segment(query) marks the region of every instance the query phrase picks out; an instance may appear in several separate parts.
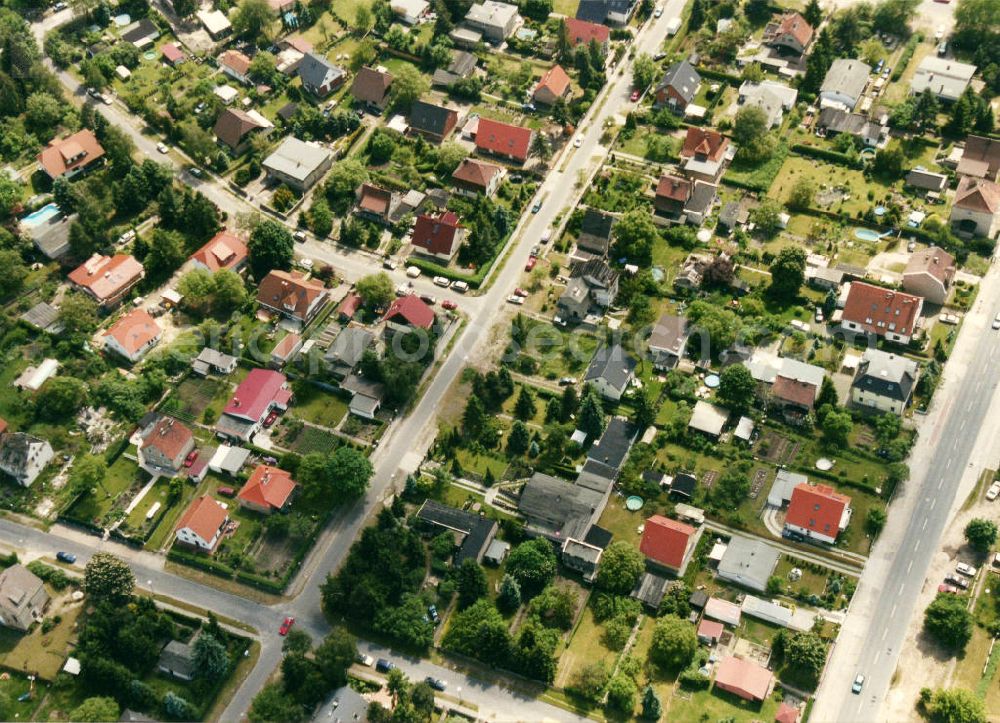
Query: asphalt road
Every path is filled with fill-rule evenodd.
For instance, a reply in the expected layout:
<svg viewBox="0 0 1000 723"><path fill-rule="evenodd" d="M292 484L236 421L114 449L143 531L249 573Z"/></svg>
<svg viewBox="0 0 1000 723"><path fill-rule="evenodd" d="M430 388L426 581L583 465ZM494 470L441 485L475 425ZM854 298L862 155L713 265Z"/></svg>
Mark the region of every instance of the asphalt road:
<svg viewBox="0 0 1000 723"><path fill-rule="evenodd" d="M910 461L911 479L906 482L889 509L889 521L870 556L819 689L811 718L816 721L881 721L880 710L892 680L912 615L923 613L914 604L924 584L937 585L941 580L925 580L932 558L939 551L939 541L954 508L963 501L955 498L959 489L968 490L970 478L975 479L989 460L984 453L992 450L998 423L991 411L998 402L997 382L1000 377L1000 332L990 329L993 317L1000 309L1000 274L994 265L983 281L974 311L967 315L957 343ZM851 685L857 673L866 676L862 694L852 694Z"/></svg>

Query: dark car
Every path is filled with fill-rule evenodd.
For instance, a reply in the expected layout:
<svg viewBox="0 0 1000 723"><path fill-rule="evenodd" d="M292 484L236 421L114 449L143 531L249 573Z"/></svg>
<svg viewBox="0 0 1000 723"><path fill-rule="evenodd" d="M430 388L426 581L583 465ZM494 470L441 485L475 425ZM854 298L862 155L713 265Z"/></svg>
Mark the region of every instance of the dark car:
<svg viewBox="0 0 1000 723"><path fill-rule="evenodd" d="M444 691L446 688L446 684L444 681L429 676L425 678L425 682L432 688L438 691Z"/></svg>
<svg viewBox="0 0 1000 723"><path fill-rule="evenodd" d="M435 625L438 623L440 619L436 606L432 604L428 608L428 612Z"/></svg>
<svg viewBox="0 0 1000 723"><path fill-rule="evenodd" d="M393 663L383 658L380 658L376 661L375 668L378 672L387 673L396 667Z"/></svg>
<svg viewBox="0 0 1000 723"><path fill-rule="evenodd" d="M69 564L74 564L77 559L76 555L68 552L62 551L56 552L56 559L61 562Z"/></svg>

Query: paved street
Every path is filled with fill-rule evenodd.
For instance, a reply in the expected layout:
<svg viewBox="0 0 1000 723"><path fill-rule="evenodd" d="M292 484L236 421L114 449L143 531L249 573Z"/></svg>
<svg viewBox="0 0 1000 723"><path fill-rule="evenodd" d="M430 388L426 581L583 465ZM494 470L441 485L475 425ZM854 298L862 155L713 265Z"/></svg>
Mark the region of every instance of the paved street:
<svg viewBox="0 0 1000 723"><path fill-rule="evenodd" d="M967 317L928 416L921 421L919 439L909 462L912 477L898 492L889 511L888 524L873 549L819 689L811 720L820 721L884 721L880 713L912 615L923 615L914 604L925 582L926 572L939 547L938 541L955 508L961 505L983 467L996 465L996 446L1000 431L1000 419L990 411L998 401L997 382L1000 377L1000 333L990 328L993 317L1000 309L1000 273L994 265L984 279L974 311ZM862 695L852 695L851 684L858 672L867 676ZM937 586L938 579L926 582Z"/></svg>

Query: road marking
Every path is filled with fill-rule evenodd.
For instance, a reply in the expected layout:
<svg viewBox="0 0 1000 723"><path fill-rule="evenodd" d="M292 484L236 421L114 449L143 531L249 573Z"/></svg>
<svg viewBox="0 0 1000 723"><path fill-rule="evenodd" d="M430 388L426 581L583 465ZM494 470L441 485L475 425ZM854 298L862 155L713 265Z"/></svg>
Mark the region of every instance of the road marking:
<svg viewBox="0 0 1000 723"><path fill-rule="evenodd" d="M887 628L883 628L883 633L881 637L882 642L886 639L888 632L888 628L886 627Z"/></svg>
<svg viewBox="0 0 1000 723"><path fill-rule="evenodd" d="M901 596L903 592L905 583L901 583L899 589L897 596Z"/></svg>
<svg viewBox="0 0 1000 723"><path fill-rule="evenodd" d="M911 559L907 567L907 574L909 574L912 568L913 564L913 560Z"/></svg>
<svg viewBox="0 0 1000 723"><path fill-rule="evenodd" d="M937 487L939 489L942 487L944 479L940 477Z"/></svg>
<svg viewBox="0 0 1000 723"><path fill-rule="evenodd" d="M919 550L922 540L923 539L918 539L915 544L914 547L914 551L915 551Z"/></svg>
<svg viewBox="0 0 1000 723"><path fill-rule="evenodd" d="M931 510L933 510L936 503L936 498L933 498L931 501L929 508Z"/></svg>
<svg viewBox="0 0 1000 723"><path fill-rule="evenodd" d="M894 618L897 610L898 605L894 604L890 616L890 618Z"/></svg>
<svg viewBox="0 0 1000 723"><path fill-rule="evenodd" d="M922 530L926 529L928 518L925 517L922 524L921 529Z"/></svg>

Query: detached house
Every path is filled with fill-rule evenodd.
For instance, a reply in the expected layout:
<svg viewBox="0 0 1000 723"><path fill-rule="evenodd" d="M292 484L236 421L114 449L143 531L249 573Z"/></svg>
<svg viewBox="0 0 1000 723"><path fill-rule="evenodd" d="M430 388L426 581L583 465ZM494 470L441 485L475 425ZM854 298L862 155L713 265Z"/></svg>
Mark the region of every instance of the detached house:
<svg viewBox="0 0 1000 723"><path fill-rule="evenodd" d="M133 256L125 254L117 254L111 257L96 253L67 276L74 286L88 295L102 307L107 308L117 305L128 293L136 285L144 278L144 267Z"/></svg>
<svg viewBox="0 0 1000 723"><path fill-rule="evenodd" d="M571 277L557 303L558 310L563 321L580 321L589 316L598 316L604 314L613 303L618 291L619 281L618 273L612 269L602 257L595 257L588 260L576 263L571 268Z"/></svg>
<svg viewBox="0 0 1000 723"><path fill-rule="evenodd" d="M655 515L645 520L640 546L640 550L648 560L657 566L665 568L678 575L682 574L694 549L697 539L696 528L661 515Z"/></svg>
<svg viewBox="0 0 1000 723"><path fill-rule="evenodd" d="M567 39L571 47L575 48L581 44L588 48L591 42L597 42L603 52L607 53L609 46L610 30L608 26L576 18L565 18L565 24Z"/></svg>
<svg viewBox="0 0 1000 723"><path fill-rule="evenodd" d="M867 85L871 71L871 67L857 59L842 59L834 60L827 73L820 90L819 99L821 107L833 106L839 107L848 112L852 111L857 104Z"/></svg>
<svg viewBox="0 0 1000 723"><path fill-rule="evenodd" d="M459 222L458 216L454 212L446 211L437 215L423 214L417 217L414 227L411 242L418 252L446 262L450 261L457 252L462 243L465 233L465 229Z"/></svg>
<svg viewBox="0 0 1000 723"><path fill-rule="evenodd" d="M237 50L229 49L222 53L219 57L217 62L222 73L244 85L250 85L249 70L252 61L248 56Z"/></svg>
<svg viewBox="0 0 1000 723"><path fill-rule="evenodd" d="M245 484L240 490L237 496L239 503L242 507L266 514L286 510L297 487L297 483L292 478L290 473L276 467L262 464L256 467Z"/></svg>
<svg viewBox="0 0 1000 723"><path fill-rule="evenodd" d="M303 194L314 186L323 176L333 163L333 153L318 143L310 141L304 141L289 135L281 143L263 162L262 166L269 180L276 183L283 183Z"/></svg>
<svg viewBox="0 0 1000 723"><path fill-rule="evenodd" d="M812 27L803 16L796 12L790 12L783 15L777 23L770 23L766 26L763 37L763 43L776 48L781 52L792 55L801 56L808 47L812 39L814 31Z"/></svg>
<svg viewBox="0 0 1000 723"><path fill-rule="evenodd" d="M387 225L391 224L401 200L398 194L369 183L364 183L356 190L356 198L355 213L360 216Z"/></svg>
<svg viewBox="0 0 1000 723"><path fill-rule="evenodd" d="M978 236L990 239L995 238L1000 230L1000 185L984 178L975 178L971 176L964 176L959 183L950 217L950 224L955 231L961 234Z"/></svg>
<svg viewBox="0 0 1000 723"><path fill-rule="evenodd" d="M319 98L325 98L331 93L342 85L346 78L346 72L329 61L323 56L310 52L305 55L300 63L298 71L303 87L310 93Z"/></svg>
<svg viewBox="0 0 1000 723"><path fill-rule="evenodd" d="M480 118L475 140L477 150L484 153L488 153L518 163L524 163L528 158L533 137L532 129L512 125L485 118Z"/></svg>
<svg viewBox="0 0 1000 723"><path fill-rule="evenodd" d="M690 331L688 322L686 318L670 314L665 312L657 321L649 338L648 345L654 368L662 370L673 369L684 355L686 349Z"/></svg>
<svg viewBox="0 0 1000 723"><path fill-rule="evenodd" d="M692 126L688 130L680 153L684 174L693 179L717 185L731 156L729 139L716 131Z"/></svg>
<svg viewBox="0 0 1000 723"><path fill-rule="evenodd" d="M289 272L273 269L260 283L256 301L262 306L274 312L304 325L314 317L327 301L327 292L322 282L309 279L302 272L296 271Z"/></svg>
<svg viewBox="0 0 1000 723"><path fill-rule="evenodd" d="M449 136L457 123L458 115L456 110L418 100L412 104L408 128L410 133L422 136L427 140L434 143L441 143Z"/></svg>
<svg viewBox="0 0 1000 723"><path fill-rule="evenodd" d="M180 470L186 457L195 447L195 441L191 430L172 417L161 416L146 432L142 443L139 448L139 455L141 463L174 473Z"/></svg>
<svg viewBox="0 0 1000 723"><path fill-rule="evenodd" d="M610 400L619 401L628 387L634 376L635 362L625 351L620 344L611 345L605 344L597 349L584 376L584 382L590 384L604 397Z"/></svg>
<svg viewBox="0 0 1000 723"><path fill-rule="evenodd" d="M950 287L956 272L956 267L952 255L940 248L933 246L913 253L903 273L903 290L922 297L930 303L943 305L948 298Z"/></svg>
<svg viewBox="0 0 1000 723"><path fill-rule="evenodd" d="M910 83L910 94L918 95L928 90L940 100L948 102L957 101L969 86L977 68L973 65L959 62L953 59L940 58L933 55L924 56Z"/></svg>
<svg viewBox="0 0 1000 723"><path fill-rule="evenodd" d="M542 77L536 85L533 92L533 99L538 103L551 106L561 99L565 99L569 96L571 89L571 82L569 76L558 63L548 70Z"/></svg>
<svg viewBox="0 0 1000 723"><path fill-rule="evenodd" d="M836 492L832 487L825 485L813 485L802 482L793 489L784 527L785 531L799 534L806 538L834 545L838 534L848 526L852 513L850 497Z"/></svg>
<svg viewBox="0 0 1000 723"><path fill-rule="evenodd" d="M799 421L812 411L826 373L823 368L805 363L789 357L780 357L774 354L757 350L745 364L754 379L758 383L760 395L772 406L781 410L788 421Z"/></svg>
<svg viewBox="0 0 1000 723"><path fill-rule="evenodd" d="M71 178L87 171L103 160L105 153L92 131L85 129L60 140L54 140L37 155L38 163L51 179Z"/></svg>
<svg viewBox="0 0 1000 723"><path fill-rule="evenodd" d="M218 233L190 257L194 266L213 272L225 269L239 273L246 265L248 258L248 250L245 242L239 237L224 229Z"/></svg>
<svg viewBox="0 0 1000 723"><path fill-rule="evenodd" d="M473 4L468 11L465 17L465 24L481 34L488 41L495 44L501 43L513 33L520 19L517 5L499 2L492 0L485 0L484 2Z"/></svg>
<svg viewBox="0 0 1000 723"><path fill-rule="evenodd" d="M418 329L428 331L432 329L436 319L433 310L415 294L411 294L396 298L391 304L384 317L388 331L405 333Z"/></svg>
<svg viewBox="0 0 1000 723"><path fill-rule="evenodd" d="M273 411L286 411L292 398L292 392L288 387L286 376L276 371L259 369L251 369L246 378L238 386L226 406L216 426L216 432L222 436L247 441L257 432L268 415Z"/></svg>
<svg viewBox="0 0 1000 723"><path fill-rule="evenodd" d="M587 208L582 219L580 231L576 244L578 252L582 251L600 256L607 256L611 244L613 227L617 218L610 213L591 208Z"/></svg>
<svg viewBox="0 0 1000 723"><path fill-rule="evenodd" d="M868 348L864 352L855 377L851 385L850 398L853 403L858 406L901 415L909 404L918 376L918 367L917 363L901 355L888 353L877 349Z"/></svg>
<svg viewBox="0 0 1000 723"><path fill-rule="evenodd" d="M358 70L351 87L351 93L357 101L365 104L368 108L380 111L385 108L388 98L388 92L394 77L388 72L375 69L366 66Z"/></svg>
<svg viewBox="0 0 1000 723"><path fill-rule="evenodd" d="M15 564L0 572L0 625L19 631L28 631L34 623L42 619L50 598L45 589L43 581L22 564Z"/></svg>
<svg viewBox="0 0 1000 723"><path fill-rule="evenodd" d="M202 552L211 554L215 549L224 532L229 521L227 509L220 503L207 494L194 500L181 517L175 528L175 538L176 542Z"/></svg>
<svg viewBox="0 0 1000 723"><path fill-rule="evenodd" d="M854 280L850 285L842 315L841 326L846 330L874 335L901 344L907 344L915 333L922 309L923 298L906 293L894 291Z"/></svg>
<svg viewBox="0 0 1000 723"><path fill-rule="evenodd" d="M707 218L716 199L717 187L713 184L669 174L663 174L658 182L654 198L654 207L658 213L680 223L689 223L698 226Z"/></svg>
<svg viewBox="0 0 1000 723"><path fill-rule="evenodd" d="M104 333L104 343L105 349L111 350L122 356L132 363L137 363L153 348L157 345L162 337L162 330L153 317L143 309L135 309L121 318Z"/></svg>
<svg viewBox="0 0 1000 723"><path fill-rule="evenodd" d="M273 124L258 112L254 110L246 111L235 108L228 108L222 111L216 121L213 130L217 142L225 146L234 154L240 154L247 150L252 136L256 134L265 134L273 128Z"/></svg>
<svg viewBox="0 0 1000 723"><path fill-rule="evenodd" d="M674 111L683 112L694 99L700 87L701 77L690 63L686 60L681 60L670 66L655 90L656 106L668 106Z"/></svg>
<svg viewBox="0 0 1000 723"><path fill-rule="evenodd" d="M0 470L10 476L19 484L24 487L30 487L37 478L54 455L52 447L46 440L21 432L5 433L0 440Z"/></svg>
<svg viewBox="0 0 1000 723"><path fill-rule="evenodd" d="M966 139L964 148L956 169L959 176L970 176L996 182L1000 176L1000 140L973 135L969 135Z"/></svg>
<svg viewBox="0 0 1000 723"><path fill-rule="evenodd" d="M452 181L458 194L469 196L474 196L479 193L483 193L488 197L492 197L498 189L503 177L503 169L499 166L473 159L467 158L461 162L452 175Z"/></svg>

